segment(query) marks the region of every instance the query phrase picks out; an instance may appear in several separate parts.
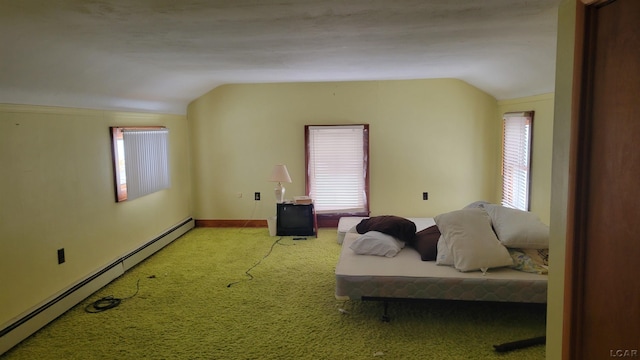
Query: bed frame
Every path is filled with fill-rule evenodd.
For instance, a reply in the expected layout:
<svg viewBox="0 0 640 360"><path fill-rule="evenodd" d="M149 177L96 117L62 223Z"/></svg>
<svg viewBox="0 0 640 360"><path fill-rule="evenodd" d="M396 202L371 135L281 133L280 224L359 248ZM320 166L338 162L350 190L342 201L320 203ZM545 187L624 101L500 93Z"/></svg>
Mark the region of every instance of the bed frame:
<svg viewBox="0 0 640 360"><path fill-rule="evenodd" d="M432 299L451 300L485 301L536 303L547 303L547 275L528 273L508 268L490 269L485 276L479 271L463 273L450 266L437 265L432 261L422 261L417 251L407 246L394 257L390 258L378 256L357 255L348 247L360 235L354 232L347 232L344 236L340 257L335 269L336 287L335 295L337 300L369 300L382 301L384 305L383 321L390 321L387 310L389 301L424 300ZM428 221L422 223L430 226Z"/></svg>

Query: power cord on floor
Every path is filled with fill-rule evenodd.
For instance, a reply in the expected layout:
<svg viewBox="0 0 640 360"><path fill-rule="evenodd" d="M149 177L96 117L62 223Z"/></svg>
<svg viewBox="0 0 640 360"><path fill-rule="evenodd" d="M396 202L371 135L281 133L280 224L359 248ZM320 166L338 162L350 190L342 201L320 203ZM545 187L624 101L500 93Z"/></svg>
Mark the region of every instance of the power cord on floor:
<svg viewBox="0 0 640 360"><path fill-rule="evenodd" d="M338 311L343 314L345 314L345 315L350 313L350 311L346 309L346 307L348 300L343 300L341 307L340 305L336 305L338 306Z"/></svg>
<svg viewBox="0 0 640 360"><path fill-rule="evenodd" d="M505 343L497 345L493 345L496 352L505 352L524 348L532 346L546 344L546 336L540 336L538 337Z"/></svg>
<svg viewBox="0 0 640 360"><path fill-rule="evenodd" d="M119 306L122 300L126 300L135 297L139 291L139 287L140 279L137 280L136 286L136 290L134 294L128 297L122 298L116 298L111 295L111 296L104 297L92 303L85 307L85 311L89 313L96 313L105 311Z"/></svg>
<svg viewBox="0 0 640 360"><path fill-rule="evenodd" d="M245 271L245 273L248 277L248 279L245 279L230 283L226 286L229 288L234 285L244 281L249 281L254 279L254 276L249 272L256 267L265 259L270 255L274 248L276 244L284 246L288 246L290 245L280 244L281 239L283 238L281 236L276 240L274 241L266 255L265 255L255 264Z"/></svg>
<svg viewBox="0 0 640 360"><path fill-rule="evenodd" d="M243 231L246 227L248 223L254 219L254 215L256 211L259 201L257 200L254 201L254 206L251 212L249 219L247 219L241 227L239 231L241 234Z"/></svg>

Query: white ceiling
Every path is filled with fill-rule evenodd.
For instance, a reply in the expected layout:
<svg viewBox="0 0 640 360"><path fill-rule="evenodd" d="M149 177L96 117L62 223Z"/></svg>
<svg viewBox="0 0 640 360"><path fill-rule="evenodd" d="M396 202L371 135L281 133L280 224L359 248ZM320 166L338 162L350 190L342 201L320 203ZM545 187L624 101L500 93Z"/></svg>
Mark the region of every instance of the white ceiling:
<svg viewBox="0 0 640 360"><path fill-rule="evenodd" d="M143 111L184 114L188 103L221 84L243 83L374 80L438 78L459 78L500 99L515 98L554 91L557 14L558 0L201 0L0 0L0 103L28 104Z"/></svg>

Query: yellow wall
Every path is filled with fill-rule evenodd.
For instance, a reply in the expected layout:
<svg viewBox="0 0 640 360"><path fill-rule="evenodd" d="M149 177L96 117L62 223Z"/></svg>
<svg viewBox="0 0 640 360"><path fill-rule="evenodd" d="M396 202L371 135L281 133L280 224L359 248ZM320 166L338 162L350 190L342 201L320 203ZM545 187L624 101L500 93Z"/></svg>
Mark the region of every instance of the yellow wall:
<svg viewBox="0 0 640 360"><path fill-rule="evenodd" d="M501 117L505 112L535 111L533 126L533 139L531 161L531 198L530 211L536 213L544 223L549 224L550 220L550 205L552 150L553 130L554 108L554 94L544 94L541 95L501 101L498 102L498 112ZM500 186L498 188L498 197L500 197Z"/></svg>
<svg viewBox="0 0 640 360"><path fill-rule="evenodd" d="M198 219L263 219L275 214L273 186L267 179L274 164L285 163L294 182L286 185L286 197L304 194L304 124L370 123L370 187L372 215L392 214L409 217L430 216L460 208L476 200L496 201L496 185L500 160L499 147L501 128L496 99L462 81L451 79L353 82L227 85L216 88L190 104L188 111L192 143L194 204L194 217ZM263 194L263 201L254 202L252 194L258 190ZM429 201L422 201L423 191L429 192Z"/></svg>
<svg viewBox="0 0 640 360"><path fill-rule="evenodd" d="M547 321L547 337L546 358L552 360L561 359L562 349L563 307L564 296L566 228L568 189L568 178L570 143L571 109L576 13L577 0L564 0L559 4L558 20L559 18L556 69L556 79L553 140L553 158L552 173L550 239Z"/></svg>
<svg viewBox="0 0 640 360"><path fill-rule="evenodd" d="M4 324L100 268L132 250L189 216L199 219L264 219L275 214L273 186L267 179L273 164L285 163L288 167L294 182L287 185L287 197L304 194L304 124L370 123L371 215L393 214L409 217L433 216L462 207L476 200L499 201L501 113L512 109L536 111L534 149L533 210L544 220L549 217L549 156L553 106L553 95L546 95L498 102L494 98L462 81L451 79L426 80L226 85L216 88L190 104L187 117L181 116L28 106L0 105L0 160L4 167L0 181L0 250L3 260L0 264L0 324ZM170 130L172 188L128 202L118 204L114 201L109 129L113 125L166 125ZM67 262L57 265L56 250L65 247ZM252 194L261 191L264 200L254 203ZM422 191L429 191L429 201L422 201ZM551 258L557 257L559 239Z"/></svg>
<svg viewBox="0 0 640 360"><path fill-rule="evenodd" d="M190 216L189 152L187 124L185 116L128 113L30 106L0 105L0 161L2 168L0 179L0 285L0 326L90 274L150 240ZM172 188L125 203L115 203L109 125L164 125L170 129L170 159ZM65 248L66 262L58 266L56 253L59 248Z"/></svg>

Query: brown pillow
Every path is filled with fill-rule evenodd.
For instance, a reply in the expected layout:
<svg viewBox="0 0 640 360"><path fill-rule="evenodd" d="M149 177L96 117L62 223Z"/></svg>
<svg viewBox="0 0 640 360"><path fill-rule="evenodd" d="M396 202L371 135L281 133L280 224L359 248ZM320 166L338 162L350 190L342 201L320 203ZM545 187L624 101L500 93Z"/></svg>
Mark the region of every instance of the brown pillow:
<svg viewBox="0 0 640 360"><path fill-rule="evenodd" d="M441 234L437 226L433 225L416 233L416 235L412 246L417 250L421 257L422 261L435 261L437 256L437 244Z"/></svg>
<svg viewBox="0 0 640 360"><path fill-rule="evenodd" d="M362 220L356 227L356 231L361 234L363 234L369 231L378 231L392 236L400 240L408 243L412 242L416 234L416 225L410 220L401 217L389 215L382 216L377 216Z"/></svg>

